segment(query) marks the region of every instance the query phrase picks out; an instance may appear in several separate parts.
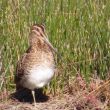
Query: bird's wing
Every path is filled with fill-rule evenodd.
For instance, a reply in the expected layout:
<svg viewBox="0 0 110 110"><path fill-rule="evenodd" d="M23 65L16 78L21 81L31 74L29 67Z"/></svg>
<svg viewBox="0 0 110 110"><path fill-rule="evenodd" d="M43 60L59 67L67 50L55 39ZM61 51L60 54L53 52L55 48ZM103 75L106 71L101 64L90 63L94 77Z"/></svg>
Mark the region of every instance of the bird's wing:
<svg viewBox="0 0 110 110"><path fill-rule="evenodd" d="M19 82L24 74L23 63L27 55L27 53L25 53L17 63L15 77L15 82Z"/></svg>
<svg viewBox="0 0 110 110"><path fill-rule="evenodd" d="M22 77L22 76L24 73L24 68L23 67L26 57L28 54L29 53L31 52L31 47L30 47L26 50L26 54L25 52L17 63L16 70L16 75L20 77Z"/></svg>

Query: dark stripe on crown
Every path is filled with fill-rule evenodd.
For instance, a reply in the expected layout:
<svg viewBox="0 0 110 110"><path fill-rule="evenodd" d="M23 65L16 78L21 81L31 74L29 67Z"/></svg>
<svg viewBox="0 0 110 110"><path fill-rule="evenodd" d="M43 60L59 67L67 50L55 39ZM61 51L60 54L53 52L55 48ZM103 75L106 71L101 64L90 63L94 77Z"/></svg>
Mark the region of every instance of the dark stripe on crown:
<svg viewBox="0 0 110 110"><path fill-rule="evenodd" d="M32 27L36 26L42 29L42 30L44 33L45 29L44 25L36 24L35 23Z"/></svg>
<svg viewBox="0 0 110 110"><path fill-rule="evenodd" d="M39 34L43 37L45 36L42 34L46 33L43 31L45 30L43 25L36 24L31 27L31 31L34 31L32 30L39 32ZM40 29L39 30L39 28L40 28Z"/></svg>

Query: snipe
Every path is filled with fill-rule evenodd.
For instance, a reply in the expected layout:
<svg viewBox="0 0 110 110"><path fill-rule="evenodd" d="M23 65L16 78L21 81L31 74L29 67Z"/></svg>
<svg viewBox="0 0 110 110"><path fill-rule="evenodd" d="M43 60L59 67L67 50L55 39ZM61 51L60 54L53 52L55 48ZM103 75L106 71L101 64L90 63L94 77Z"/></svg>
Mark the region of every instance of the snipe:
<svg viewBox="0 0 110 110"><path fill-rule="evenodd" d="M31 28L30 34L29 37L29 47L26 52L22 55L21 59L19 60L17 64L15 77L16 89L18 90L23 87L26 88L30 89L32 92L32 94L35 106L36 106L35 93L34 89L35 90L37 88L41 88L50 82L54 74L55 67L53 51L54 52L55 50L49 41L45 32L45 27L42 25L33 25Z"/></svg>

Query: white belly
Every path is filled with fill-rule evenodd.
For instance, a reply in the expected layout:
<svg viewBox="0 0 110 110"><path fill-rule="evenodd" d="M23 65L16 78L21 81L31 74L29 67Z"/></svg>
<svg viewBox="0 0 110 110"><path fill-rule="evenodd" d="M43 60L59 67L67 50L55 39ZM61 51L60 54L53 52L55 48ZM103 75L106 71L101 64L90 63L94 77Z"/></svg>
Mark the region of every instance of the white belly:
<svg viewBox="0 0 110 110"><path fill-rule="evenodd" d="M43 66L40 66L36 68L35 66L33 69L31 69L30 73L26 76L24 77L26 78L24 83L23 86L29 89L41 88L47 84L49 83L52 78L54 74L54 68L51 68Z"/></svg>

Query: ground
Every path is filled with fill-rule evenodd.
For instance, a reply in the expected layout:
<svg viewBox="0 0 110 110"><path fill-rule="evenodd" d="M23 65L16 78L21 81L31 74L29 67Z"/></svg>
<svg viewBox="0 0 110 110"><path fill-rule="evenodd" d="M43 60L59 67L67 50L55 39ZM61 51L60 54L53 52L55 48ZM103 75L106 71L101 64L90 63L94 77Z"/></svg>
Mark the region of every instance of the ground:
<svg viewBox="0 0 110 110"><path fill-rule="evenodd" d="M3 100L0 104L0 110L110 110L110 79L106 80L100 80L99 78L95 79L93 77L88 85L85 80L79 75L68 85L65 85L65 89L62 92L55 95L49 94L44 94L42 91L42 89L36 90L36 97L37 107L35 108L33 104L33 100L32 98L31 91L29 90L24 89L24 90L17 92L13 92L7 96L8 101ZM0 98L1 99L3 99L3 97L6 97L6 93L5 95L2 94Z"/></svg>
<svg viewBox="0 0 110 110"><path fill-rule="evenodd" d="M11 100L4 104L5 103L0 104L0 110L73 110L74 106L73 108L71 102L72 104L72 98L69 97L71 96L65 95L61 97L56 96L58 97L53 97L48 99L47 101L43 102L37 102L37 107L35 108L33 104L25 102L20 102Z"/></svg>

